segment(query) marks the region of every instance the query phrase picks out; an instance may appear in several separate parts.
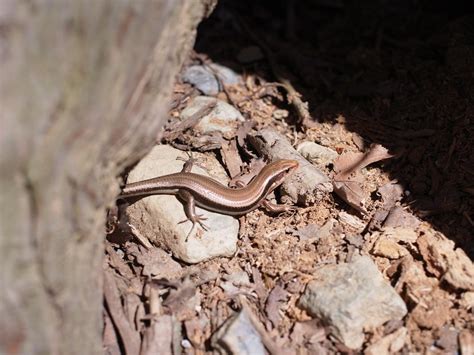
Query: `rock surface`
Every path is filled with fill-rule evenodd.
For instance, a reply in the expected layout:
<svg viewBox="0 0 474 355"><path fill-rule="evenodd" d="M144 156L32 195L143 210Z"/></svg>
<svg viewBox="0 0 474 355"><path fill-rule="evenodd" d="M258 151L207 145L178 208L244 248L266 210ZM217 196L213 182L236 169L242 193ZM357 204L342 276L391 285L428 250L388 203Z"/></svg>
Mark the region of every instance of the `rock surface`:
<svg viewBox="0 0 474 355"><path fill-rule="evenodd" d="M215 334L213 337L213 344L222 354L255 355L262 355L266 354L264 346L257 331L251 321L245 310L241 310L238 314L227 320Z"/></svg>
<svg viewBox="0 0 474 355"><path fill-rule="evenodd" d="M311 162L321 166L325 166L333 162L338 156L337 152L331 149L318 144L314 142L307 141L298 145L297 150L301 155Z"/></svg>
<svg viewBox="0 0 474 355"><path fill-rule="evenodd" d="M313 316L320 318L329 325L334 335L348 347L352 349L358 349L364 342L364 330L379 326L390 320L397 320L403 318L407 311L406 305L393 288L384 280L382 275L370 258L366 256L358 256L350 263L324 266L314 274L315 279L309 283L299 302L299 306L306 310Z"/></svg>
<svg viewBox="0 0 474 355"><path fill-rule="evenodd" d="M417 243L423 258L426 262L428 271L437 277L441 278L452 286L459 289L474 291L474 264L464 252L461 248L455 248L455 243L440 233L437 233L430 230L424 230L425 233L417 239Z"/></svg>
<svg viewBox="0 0 474 355"><path fill-rule="evenodd" d="M326 175L319 169L315 166L311 164L299 153L294 148L287 138L271 127L267 127L258 131L256 134L249 136L250 142L262 156L268 157L272 161L282 159L290 159L298 161L300 165L297 172L284 181L280 188L282 200L285 203L291 202L303 205L307 205L321 201L329 192L332 192L332 185Z"/></svg>
<svg viewBox="0 0 474 355"><path fill-rule="evenodd" d="M224 137L230 139L235 135L236 129L239 124L244 121L244 118L240 112L231 105L221 100L215 98L203 96L198 96L193 99L185 109L181 112L180 117L182 120L186 120L206 106L212 104L216 105L209 114L201 118L201 119L194 128L194 131L201 134L208 134L216 131L221 132Z"/></svg>
<svg viewBox="0 0 474 355"><path fill-rule="evenodd" d="M375 242L372 252L375 255L388 258L389 259L398 259L404 256L409 255L409 251L404 247L400 245L396 242L392 240L380 238Z"/></svg>
<svg viewBox="0 0 474 355"><path fill-rule="evenodd" d="M194 65L187 68L184 72L182 76L183 81L191 84L203 93L203 94L211 96L217 95L219 91L219 85L218 81L212 73L208 69L203 66L199 65Z"/></svg>
<svg viewBox="0 0 474 355"><path fill-rule="evenodd" d="M226 85L233 85L238 84L241 80L239 75L229 68L218 64L213 63L205 66L201 65L194 65L186 68L182 76L183 81L193 85L205 95L214 96L218 94L222 90L219 81Z"/></svg>

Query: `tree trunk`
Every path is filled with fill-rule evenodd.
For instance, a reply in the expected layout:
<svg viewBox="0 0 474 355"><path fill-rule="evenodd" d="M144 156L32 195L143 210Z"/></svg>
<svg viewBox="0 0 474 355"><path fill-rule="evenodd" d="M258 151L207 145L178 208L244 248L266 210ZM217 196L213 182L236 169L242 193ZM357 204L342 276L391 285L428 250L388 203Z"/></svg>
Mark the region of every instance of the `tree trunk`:
<svg viewBox="0 0 474 355"><path fill-rule="evenodd" d="M0 139L1 192L0 203L0 288L0 353L101 353L102 305L102 266L105 212L119 190L117 177L124 168L146 152L154 143L157 132L165 120L173 81L193 44L197 24L212 10L216 0L185 1L162 0L150 1L123 0L77 1L6 0L0 2Z"/></svg>

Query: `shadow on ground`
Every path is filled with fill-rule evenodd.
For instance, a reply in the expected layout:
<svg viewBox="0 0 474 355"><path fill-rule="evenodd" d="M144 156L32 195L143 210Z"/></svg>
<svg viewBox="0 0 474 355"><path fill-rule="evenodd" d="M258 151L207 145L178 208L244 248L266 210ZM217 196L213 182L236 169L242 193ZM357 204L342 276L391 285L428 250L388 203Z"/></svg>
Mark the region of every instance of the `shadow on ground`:
<svg viewBox="0 0 474 355"><path fill-rule="evenodd" d="M464 8L461 2L388 2L366 1L362 5L355 1L244 1L240 2L220 1L218 7L211 17L200 26L195 50L240 72L255 73L270 81L275 79L265 58L243 65L236 59L243 48L265 44L271 49L273 58L286 76L309 103L312 119L316 122L344 123L349 130L359 135L367 146L373 143L380 143L400 155L382 167L390 176L403 184L409 195L404 201L404 206L410 206L417 215L450 238L473 259L474 255L473 231L474 205L473 199L474 153L472 142L474 132L474 16L471 8Z"/></svg>

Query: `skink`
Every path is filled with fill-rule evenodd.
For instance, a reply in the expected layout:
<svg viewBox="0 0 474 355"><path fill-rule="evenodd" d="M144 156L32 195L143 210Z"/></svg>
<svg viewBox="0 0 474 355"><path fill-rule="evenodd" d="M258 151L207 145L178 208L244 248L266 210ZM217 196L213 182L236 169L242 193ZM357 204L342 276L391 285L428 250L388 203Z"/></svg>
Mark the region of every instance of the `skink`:
<svg viewBox="0 0 474 355"><path fill-rule="evenodd" d="M257 176L247 185L239 184L238 188L229 188L208 177L190 172L193 164L193 158L185 163L181 172L158 177L128 184L124 188L119 198L125 198L158 194L174 194L184 203L184 208L187 218L194 224L199 223L204 229L208 229L202 222L206 218L195 213L195 205L207 210L229 215L242 215L262 206L272 212L283 212L293 207L285 205L275 205L266 200L266 196L282 183L288 176L298 168L298 162L293 160L279 160L265 166Z"/></svg>

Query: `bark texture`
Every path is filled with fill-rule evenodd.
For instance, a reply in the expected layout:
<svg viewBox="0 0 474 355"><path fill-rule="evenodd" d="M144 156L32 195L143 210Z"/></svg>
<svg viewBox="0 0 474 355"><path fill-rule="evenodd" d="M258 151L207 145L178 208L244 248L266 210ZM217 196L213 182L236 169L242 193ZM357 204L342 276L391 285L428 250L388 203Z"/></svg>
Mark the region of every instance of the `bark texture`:
<svg viewBox="0 0 474 355"><path fill-rule="evenodd" d="M173 80L193 44L198 23L211 12L216 0L185 1L164 0L148 1L123 0L77 1L6 0L0 2L0 143L1 190L0 201L0 353L101 353L102 305L102 267L105 209L113 200L118 190L117 177L124 167L135 161L153 145L158 130L165 120Z"/></svg>

